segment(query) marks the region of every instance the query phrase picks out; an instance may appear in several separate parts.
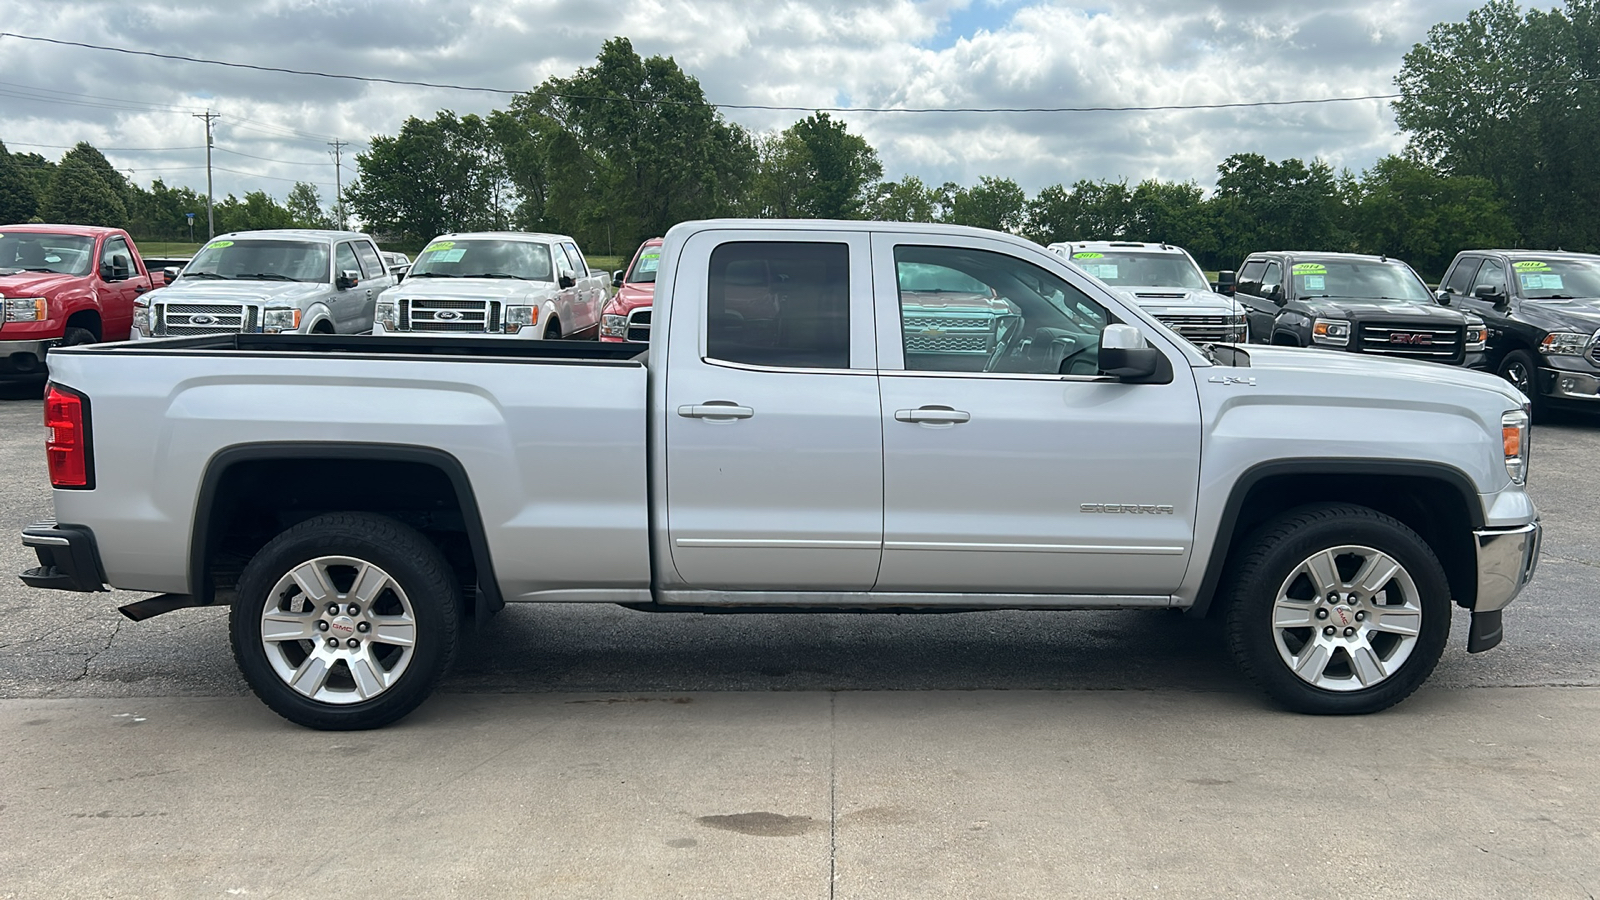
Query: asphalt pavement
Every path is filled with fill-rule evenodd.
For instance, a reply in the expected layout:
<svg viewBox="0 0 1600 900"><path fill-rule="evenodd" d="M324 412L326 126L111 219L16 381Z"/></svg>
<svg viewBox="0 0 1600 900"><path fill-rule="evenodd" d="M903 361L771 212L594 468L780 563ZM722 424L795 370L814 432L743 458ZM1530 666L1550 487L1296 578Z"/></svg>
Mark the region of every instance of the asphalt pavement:
<svg viewBox="0 0 1600 900"><path fill-rule="evenodd" d="M659 615L601 606L510 607L464 645L458 667L437 696L397 727L358 735L324 735L285 724L250 697L228 654L225 611L195 608L132 624L114 608L143 595L33 592L5 574L33 564L31 553L6 535L51 512L41 449L39 382L0 384L0 883L0 896L410 896L459 894L550 897L1417 896L1592 897L1600 890L1600 626L1592 609L1600 585L1600 491L1586 470L1600 451L1600 420L1566 419L1534 428L1531 488L1548 530L1538 579L1507 612L1507 641L1488 654L1466 655L1464 614L1433 680L1403 705L1372 718L1318 719L1279 713L1233 670L1214 626L1167 612L1002 612L949 615Z"/></svg>

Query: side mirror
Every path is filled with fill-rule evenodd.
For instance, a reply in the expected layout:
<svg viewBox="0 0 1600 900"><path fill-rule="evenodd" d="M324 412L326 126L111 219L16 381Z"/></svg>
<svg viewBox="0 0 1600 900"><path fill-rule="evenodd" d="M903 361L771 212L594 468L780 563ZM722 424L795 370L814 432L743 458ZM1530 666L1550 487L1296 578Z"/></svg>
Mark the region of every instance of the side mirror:
<svg viewBox="0 0 1600 900"><path fill-rule="evenodd" d="M1147 379L1157 373L1164 358L1159 351L1148 346L1141 332L1134 326L1118 324L1107 325L1102 333L1098 352L1099 368L1103 374L1110 375L1126 381Z"/></svg>
<svg viewBox="0 0 1600 900"><path fill-rule="evenodd" d="M1286 305L1287 301L1283 288L1281 284L1275 284L1267 292L1266 298L1280 307Z"/></svg>
<svg viewBox="0 0 1600 900"><path fill-rule="evenodd" d="M181 271L181 267L172 266L162 268L162 273L166 282L171 283L175 281L179 278Z"/></svg>
<svg viewBox="0 0 1600 900"><path fill-rule="evenodd" d="M558 283L561 288L571 288L575 286L575 278L570 275L563 274L559 276Z"/></svg>
<svg viewBox="0 0 1600 900"><path fill-rule="evenodd" d="M1218 279L1214 287L1215 291L1220 294L1227 296L1235 296L1237 289L1237 281L1236 272L1227 270L1218 272Z"/></svg>
<svg viewBox="0 0 1600 900"><path fill-rule="evenodd" d="M1438 304L1444 306L1449 306L1451 302L1449 290L1439 289L1434 292L1435 299Z"/></svg>
<svg viewBox="0 0 1600 900"><path fill-rule="evenodd" d="M613 273L612 282L612 286L615 288L620 288L624 285L625 270L617 270Z"/></svg>
<svg viewBox="0 0 1600 900"><path fill-rule="evenodd" d="M359 272L356 270L344 270L338 274L335 284L338 290L347 290L358 286L360 282Z"/></svg>

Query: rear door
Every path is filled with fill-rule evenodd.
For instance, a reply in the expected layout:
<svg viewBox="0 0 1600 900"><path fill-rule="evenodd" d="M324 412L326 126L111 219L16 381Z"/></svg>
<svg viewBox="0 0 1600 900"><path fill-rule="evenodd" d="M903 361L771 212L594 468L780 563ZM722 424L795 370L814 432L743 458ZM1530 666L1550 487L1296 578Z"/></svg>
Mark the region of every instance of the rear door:
<svg viewBox="0 0 1600 900"><path fill-rule="evenodd" d="M1013 245L979 238L881 234L873 236L884 455L884 552L876 592L1115 595L1134 605L1161 605L1182 579L1192 546L1200 451L1200 412L1191 367L1181 352L1154 333L1146 335L1172 362L1173 378L1166 384L1124 384L1098 374L1098 341L1112 313L1041 261L1024 258ZM960 321L968 332L980 310L993 310L997 340L975 366L967 345L947 340ZM935 269L954 270L975 286L965 286Z"/></svg>
<svg viewBox="0 0 1600 900"><path fill-rule="evenodd" d="M883 489L882 444L871 298L870 244L867 234L805 230L741 231L703 231L687 240L675 271L668 351L665 417L666 496L671 563L680 583L669 588L724 591L857 592L869 590L877 577L882 545Z"/></svg>

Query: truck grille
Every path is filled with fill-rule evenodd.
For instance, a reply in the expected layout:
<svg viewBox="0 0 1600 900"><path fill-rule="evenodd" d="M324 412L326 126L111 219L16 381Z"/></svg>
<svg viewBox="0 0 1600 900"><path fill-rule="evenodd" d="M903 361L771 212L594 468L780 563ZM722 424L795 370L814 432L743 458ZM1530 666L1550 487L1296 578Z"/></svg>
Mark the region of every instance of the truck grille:
<svg viewBox="0 0 1600 900"><path fill-rule="evenodd" d="M421 298L407 298L399 300L398 323L400 331L447 333L473 333L496 332L501 331L501 302L490 301Z"/></svg>
<svg viewBox="0 0 1600 900"><path fill-rule="evenodd" d="M650 308L642 308L631 311L628 317L625 339L629 342L636 342L647 343L650 338L652 317Z"/></svg>
<svg viewBox="0 0 1600 900"><path fill-rule="evenodd" d="M242 304L204 304L170 303L158 305L157 312L156 333L169 336L185 336L227 334L254 331L256 326L256 309Z"/></svg>
<svg viewBox="0 0 1600 900"><path fill-rule="evenodd" d="M1236 324L1233 316L1223 315L1160 315L1157 319L1193 343L1241 342L1244 340L1243 327Z"/></svg>
<svg viewBox="0 0 1600 900"><path fill-rule="evenodd" d="M1362 325L1358 332L1357 352L1369 354L1452 363L1463 362L1464 329L1460 327L1444 328L1429 324L1408 325L1402 324Z"/></svg>
<svg viewBox="0 0 1600 900"><path fill-rule="evenodd" d="M903 318L904 348L906 352L973 354L986 354L992 351L996 341L996 328L999 318L990 314L980 317L966 316L934 317L926 316Z"/></svg>

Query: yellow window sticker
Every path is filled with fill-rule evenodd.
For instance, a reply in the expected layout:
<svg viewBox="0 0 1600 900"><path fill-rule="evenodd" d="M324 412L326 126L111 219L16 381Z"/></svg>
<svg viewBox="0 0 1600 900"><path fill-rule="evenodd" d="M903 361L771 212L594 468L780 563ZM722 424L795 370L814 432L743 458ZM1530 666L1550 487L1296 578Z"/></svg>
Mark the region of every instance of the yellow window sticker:
<svg viewBox="0 0 1600 900"><path fill-rule="evenodd" d="M1081 252L1072 254L1074 259L1094 259L1103 258L1104 254L1097 252Z"/></svg>
<svg viewBox="0 0 1600 900"><path fill-rule="evenodd" d="M422 251L423 253L445 251L453 249L455 245L453 241L441 241L429 245Z"/></svg>
<svg viewBox="0 0 1600 900"><path fill-rule="evenodd" d="M233 246L235 242L226 240L212 242L207 249L225 248Z"/></svg>
<svg viewBox="0 0 1600 900"><path fill-rule="evenodd" d="M1292 268L1292 274L1297 275L1326 275L1326 265L1315 263L1301 263L1295 264Z"/></svg>
<svg viewBox="0 0 1600 900"><path fill-rule="evenodd" d="M1513 265L1516 270L1523 271L1547 271L1551 268L1548 262L1533 260L1515 262Z"/></svg>

